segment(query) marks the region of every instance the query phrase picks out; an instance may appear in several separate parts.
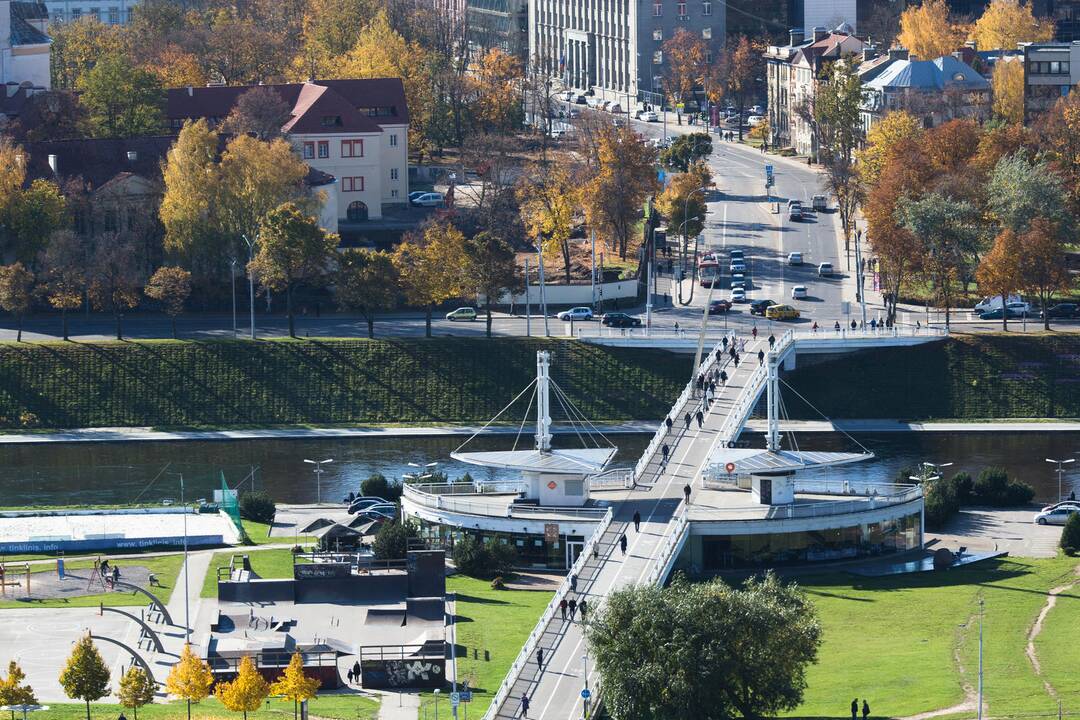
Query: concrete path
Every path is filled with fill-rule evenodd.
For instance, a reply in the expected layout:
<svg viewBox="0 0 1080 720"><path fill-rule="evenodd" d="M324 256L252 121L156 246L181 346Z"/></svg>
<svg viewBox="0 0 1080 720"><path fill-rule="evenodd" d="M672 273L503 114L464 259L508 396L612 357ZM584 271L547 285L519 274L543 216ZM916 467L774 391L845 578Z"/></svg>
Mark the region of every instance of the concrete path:
<svg viewBox="0 0 1080 720"><path fill-rule="evenodd" d="M1033 505L1023 509L1007 509L980 507L965 508L950 521L943 532L928 534L927 540L935 538L939 540L939 546L954 550L965 545L972 552L987 552L1006 551L1012 556L1040 558L1051 558L1056 556L1062 530L1060 526L1040 526L1033 522L1034 515L1042 507Z"/></svg>
<svg viewBox="0 0 1080 720"><path fill-rule="evenodd" d="M1060 432L1080 432L1080 422L1005 421L985 422L944 421L940 422L913 422L885 419L851 419L849 420L815 421L782 420L780 424L782 432L818 432L822 433L837 432L860 433L902 432ZM752 431L763 432L767 427L767 420L761 419L747 421L745 428Z"/></svg>

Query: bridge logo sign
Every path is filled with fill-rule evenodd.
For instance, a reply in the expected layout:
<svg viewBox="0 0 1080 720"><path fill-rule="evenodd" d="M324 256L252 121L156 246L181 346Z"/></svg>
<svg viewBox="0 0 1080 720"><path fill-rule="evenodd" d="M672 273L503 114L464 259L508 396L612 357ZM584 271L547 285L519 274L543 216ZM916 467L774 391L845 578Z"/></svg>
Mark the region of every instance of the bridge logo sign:
<svg viewBox="0 0 1080 720"><path fill-rule="evenodd" d="M725 465L725 469L728 474L733 474L736 468L734 462L729 462Z"/></svg>

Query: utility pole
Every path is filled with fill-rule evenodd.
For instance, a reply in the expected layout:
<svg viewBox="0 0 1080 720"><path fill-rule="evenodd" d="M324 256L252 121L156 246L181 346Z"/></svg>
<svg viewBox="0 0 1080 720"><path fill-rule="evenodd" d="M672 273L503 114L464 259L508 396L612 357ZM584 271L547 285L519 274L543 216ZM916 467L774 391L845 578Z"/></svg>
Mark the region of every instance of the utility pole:
<svg viewBox="0 0 1080 720"><path fill-rule="evenodd" d="M232 316L232 323L234 339L238 336L236 299L235 276L236 258L231 258L230 263L231 269L230 274L231 286Z"/></svg>
<svg viewBox="0 0 1080 720"><path fill-rule="evenodd" d="M549 323L547 310L543 260L542 241L537 244L538 250L538 277L540 285L540 298L541 312L543 317L545 337L550 337Z"/></svg>
<svg viewBox="0 0 1080 720"><path fill-rule="evenodd" d="M591 244L591 286L592 308L595 313L596 310L596 283L597 279L596 270L596 234L594 228L590 228Z"/></svg>
<svg viewBox="0 0 1080 720"><path fill-rule="evenodd" d="M255 308L254 304L255 300L254 279L250 265L254 257L254 248L257 241L251 241L245 233L242 237L248 248L249 264L248 268L249 290L250 326L250 340L256 340L255 314Z"/></svg>
<svg viewBox="0 0 1080 720"><path fill-rule="evenodd" d="M526 323L526 333L527 337L531 335L530 314L529 276L529 261L527 257L525 260L525 297L526 311L525 315Z"/></svg>

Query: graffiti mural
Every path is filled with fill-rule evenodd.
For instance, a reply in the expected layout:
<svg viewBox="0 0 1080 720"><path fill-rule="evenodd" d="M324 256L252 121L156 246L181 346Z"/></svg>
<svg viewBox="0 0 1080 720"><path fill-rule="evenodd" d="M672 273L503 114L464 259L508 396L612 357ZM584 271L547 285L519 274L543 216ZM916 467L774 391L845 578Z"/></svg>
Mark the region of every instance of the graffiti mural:
<svg viewBox="0 0 1080 720"><path fill-rule="evenodd" d="M396 688L413 688L430 689L444 686L445 660L439 659L405 659L403 660L363 660L361 664L362 674L362 683L365 688L379 689Z"/></svg>

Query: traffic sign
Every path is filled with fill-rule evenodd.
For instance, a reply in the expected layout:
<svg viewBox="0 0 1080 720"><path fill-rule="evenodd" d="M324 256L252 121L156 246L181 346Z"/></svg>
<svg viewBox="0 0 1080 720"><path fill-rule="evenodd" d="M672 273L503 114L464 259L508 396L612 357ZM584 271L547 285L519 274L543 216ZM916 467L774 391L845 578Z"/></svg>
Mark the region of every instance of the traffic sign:
<svg viewBox="0 0 1080 720"><path fill-rule="evenodd" d="M456 707L460 703L461 699L461 694L458 692L452 692L450 695L450 699L452 707Z"/></svg>
<svg viewBox="0 0 1080 720"><path fill-rule="evenodd" d="M472 701L472 690L463 690L459 693L461 701L467 703Z"/></svg>
<svg viewBox="0 0 1080 720"><path fill-rule="evenodd" d="M581 690L581 697L584 699L588 699L591 697L591 693L589 689L585 688Z"/></svg>

